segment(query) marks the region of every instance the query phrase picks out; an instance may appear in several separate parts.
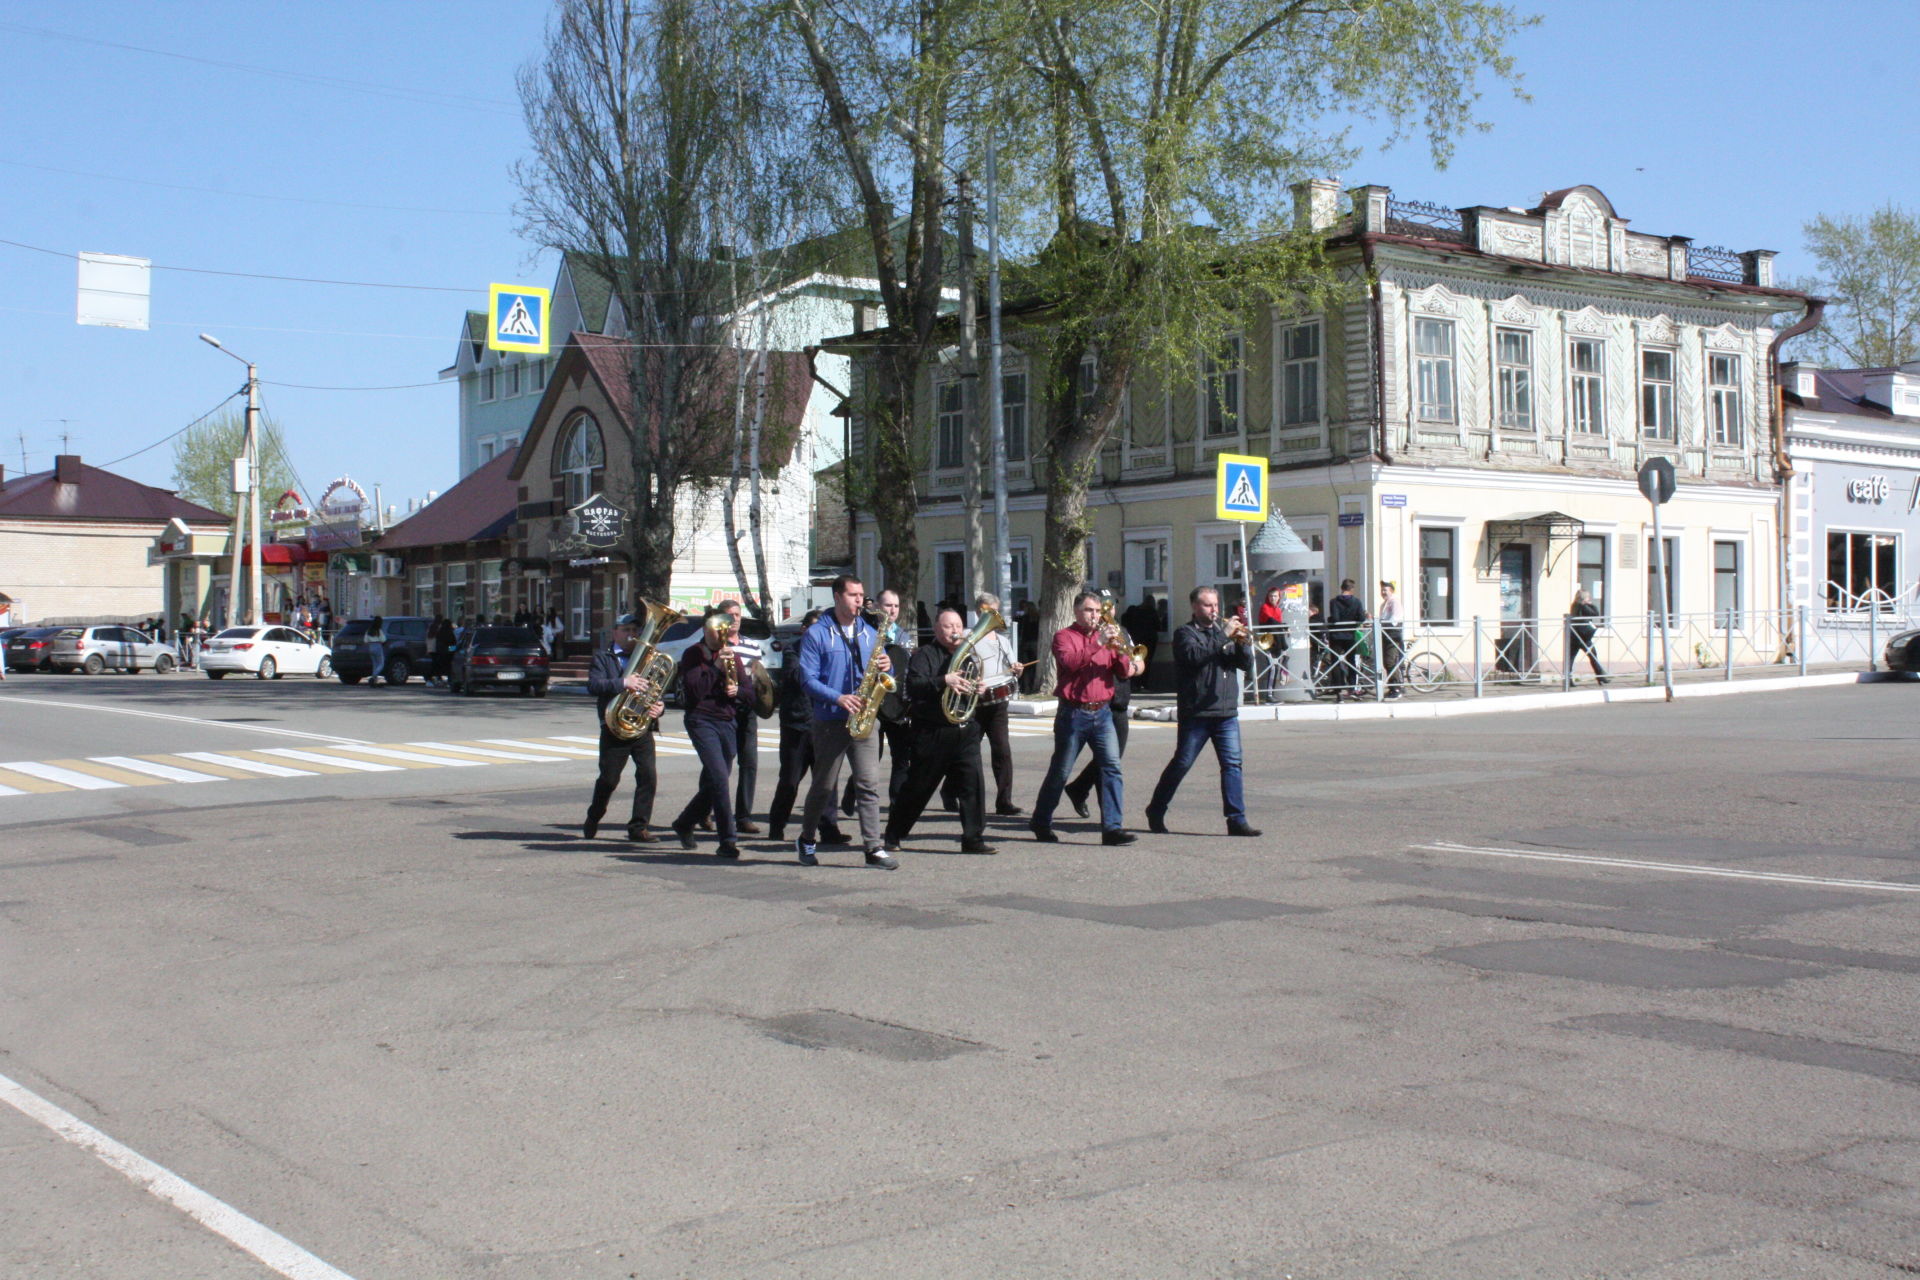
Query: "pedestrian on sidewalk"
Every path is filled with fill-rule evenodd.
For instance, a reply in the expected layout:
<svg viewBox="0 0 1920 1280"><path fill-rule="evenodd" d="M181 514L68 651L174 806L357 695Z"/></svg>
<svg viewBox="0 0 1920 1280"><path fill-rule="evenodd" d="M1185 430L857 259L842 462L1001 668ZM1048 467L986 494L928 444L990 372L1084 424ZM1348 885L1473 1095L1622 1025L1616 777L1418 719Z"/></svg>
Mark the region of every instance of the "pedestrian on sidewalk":
<svg viewBox="0 0 1920 1280"><path fill-rule="evenodd" d="M1326 634L1331 666L1329 685L1334 689L1336 702L1342 702L1353 693L1357 674L1357 653L1360 637L1359 628L1370 619L1364 603L1355 595L1355 581L1351 578L1342 580L1340 593L1329 603L1326 617L1327 629Z"/></svg>
<svg viewBox="0 0 1920 1280"><path fill-rule="evenodd" d="M1600 616L1600 611L1587 590L1579 589L1569 609L1567 628L1569 648L1567 663L1571 683L1571 669L1578 656L1584 651L1598 683L1604 685L1611 683L1598 658L1594 640L1597 625L1593 620Z"/></svg>
<svg viewBox="0 0 1920 1280"><path fill-rule="evenodd" d="M1380 601L1378 619L1380 629L1382 669L1387 676L1388 687L1384 696L1389 699L1397 699L1403 696L1403 680L1400 668L1405 651L1402 608L1395 583L1384 579L1380 585Z"/></svg>

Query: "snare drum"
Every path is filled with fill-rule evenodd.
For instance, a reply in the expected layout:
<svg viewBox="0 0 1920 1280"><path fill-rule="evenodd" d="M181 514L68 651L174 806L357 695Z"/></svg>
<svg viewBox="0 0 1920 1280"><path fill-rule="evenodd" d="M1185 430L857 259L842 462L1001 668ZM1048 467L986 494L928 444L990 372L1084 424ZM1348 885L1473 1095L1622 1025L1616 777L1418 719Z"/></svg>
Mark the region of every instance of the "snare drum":
<svg viewBox="0 0 1920 1280"><path fill-rule="evenodd" d="M979 702L985 705L996 704L1010 700L1016 690L1017 682L1015 677L1007 675L983 686L979 694Z"/></svg>

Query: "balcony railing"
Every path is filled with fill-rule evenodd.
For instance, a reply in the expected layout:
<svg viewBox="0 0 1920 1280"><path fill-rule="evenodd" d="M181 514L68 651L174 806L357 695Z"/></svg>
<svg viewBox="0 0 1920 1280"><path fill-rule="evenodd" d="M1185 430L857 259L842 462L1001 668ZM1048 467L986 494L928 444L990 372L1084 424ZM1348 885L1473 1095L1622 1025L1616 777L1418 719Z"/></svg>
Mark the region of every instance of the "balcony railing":
<svg viewBox="0 0 1920 1280"><path fill-rule="evenodd" d="M1467 236L1463 215L1457 210L1426 202L1388 200L1387 205L1386 231L1391 234L1466 244Z"/></svg>
<svg viewBox="0 0 1920 1280"><path fill-rule="evenodd" d="M1747 282L1745 267L1739 254L1720 246L1688 247L1688 277L1738 284Z"/></svg>

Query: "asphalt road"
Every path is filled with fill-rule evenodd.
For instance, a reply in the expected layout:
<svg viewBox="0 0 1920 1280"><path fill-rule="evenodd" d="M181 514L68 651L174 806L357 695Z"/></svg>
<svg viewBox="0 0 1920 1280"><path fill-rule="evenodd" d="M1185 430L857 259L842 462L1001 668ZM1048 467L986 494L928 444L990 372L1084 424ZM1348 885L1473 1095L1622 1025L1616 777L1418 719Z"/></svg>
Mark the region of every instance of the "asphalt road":
<svg viewBox="0 0 1920 1280"><path fill-rule="evenodd" d="M751 840L742 863L576 837L593 764L563 745L594 730L583 698L464 700L421 690L109 676L16 678L0 686L0 786L0 865L0 1258L6 1277L626 1277L631 1276L1870 1277L1920 1272L1920 727L1920 685L1895 684L1407 723L1246 726L1255 842L1224 837L1210 759L1195 767L1163 836L1106 850L1093 824L1062 818L1063 844L1039 846L1005 823L998 858L957 857L954 822L936 813L892 874L833 850L816 870ZM1172 747L1170 729L1138 726L1128 753L1133 812ZM692 792L694 762L675 748L662 758L659 824ZM1018 740L1023 803L1037 790L1049 742ZM75 787L17 767L48 763L116 786ZM138 772L177 759L207 766L205 783ZM293 777L217 764L282 762Z"/></svg>

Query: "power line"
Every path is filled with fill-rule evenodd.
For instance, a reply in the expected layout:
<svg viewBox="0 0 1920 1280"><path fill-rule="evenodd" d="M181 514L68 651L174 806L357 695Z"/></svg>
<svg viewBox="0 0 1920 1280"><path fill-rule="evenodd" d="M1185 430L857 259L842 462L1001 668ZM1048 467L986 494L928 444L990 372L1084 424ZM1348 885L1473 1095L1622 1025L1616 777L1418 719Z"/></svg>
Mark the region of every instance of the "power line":
<svg viewBox="0 0 1920 1280"><path fill-rule="evenodd" d="M444 380L410 384L400 384L369 386L337 386L298 384L261 379L262 384L281 388L320 391L351 392L367 392L425 388L445 385Z"/></svg>
<svg viewBox="0 0 1920 1280"><path fill-rule="evenodd" d="M150 444L121 457L99 465L104 469L114 466L150 451L178 437L211 417L244 392L244 389L232 393L211 409L185 426Z"/></svg>
<svg viewBox="0 0 1920 1280"><path fill-rule="evenodd" d="M292 203L367 210L409 212L442 215L511 216L511 211L400 206L330 200L248 191L238 191L164 182L118 175L87 172L12 160L0 159L0 165L91 179L120 182L162 189Z"/></svg>
<svg viewBox="0 0 1920 1280"><path fill-rule="evenodd" d="M210 66L337 88L343 88L433 105L460 107L496 114L519 114L519 105L507 101L306 73L203 57L144 46L105 40L10 23L0 23L0 29L52 39L140 53Z"/></svg>
<svg viewBox="0 0 1920 1280"><path fill-rule="evenodd" d="M286 276L263 273L197 268L150 263L150 269L154 270L295 283L306 283L336 286L472 294L481 293L480 289L469 287L426 286L386 282L374 282ZM0 244L70 259L77 258L76 254L0 238Z"/></svg>

